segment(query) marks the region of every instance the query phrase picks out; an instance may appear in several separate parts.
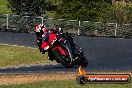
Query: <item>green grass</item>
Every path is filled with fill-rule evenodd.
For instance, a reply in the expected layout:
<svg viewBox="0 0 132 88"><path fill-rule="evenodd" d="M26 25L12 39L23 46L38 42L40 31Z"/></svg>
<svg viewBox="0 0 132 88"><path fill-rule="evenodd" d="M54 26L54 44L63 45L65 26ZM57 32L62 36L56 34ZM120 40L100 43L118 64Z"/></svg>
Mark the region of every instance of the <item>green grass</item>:
<svg viewBox="0 0 132 88"><path fill-rule="evenodd" d="M10 9L7 7L8 3L8 1L6 0L0 0L0 14L8 14L12 13Z"/></svg>
<svg viewBox="0 0 132 88"><path fill-rule="evenodd" d="M65 81L42 81L34 83L27 84L13 85L15 84L11 85L4 85L0 86L0 88L131 88L132 87L132 83L126 84L89 84L81 85L77 84L75 80L65 80L67 81L63 80Z"/></svg>
<svg viewBox="0 0 132 88"><path fill-rule="evenodd" d="M47 54L40 54L39 50L37 49L22 47L8 46L0 45L0 66L6 66L15 65L24 64L41 63L45 63L49 61L47 58Z"/></svg>
<svg viewBox="0 0 132 88"><path fill-rule="evenodd" d="M8 1L6 0L0 0L0 5L7 5L8 3Z"/></svg>

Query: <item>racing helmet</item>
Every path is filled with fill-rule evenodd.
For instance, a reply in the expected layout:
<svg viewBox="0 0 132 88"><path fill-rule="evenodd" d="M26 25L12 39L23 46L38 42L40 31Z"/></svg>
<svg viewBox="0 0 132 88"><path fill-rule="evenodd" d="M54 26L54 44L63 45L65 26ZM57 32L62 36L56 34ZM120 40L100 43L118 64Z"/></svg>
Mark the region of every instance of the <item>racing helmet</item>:
<svg viewBox="0 0 132 88"><path fill-rule="evenodd" d="M38 33L44 34L46 32L46 28L44 24L38 24L35 28L35 32Z"/></svg>

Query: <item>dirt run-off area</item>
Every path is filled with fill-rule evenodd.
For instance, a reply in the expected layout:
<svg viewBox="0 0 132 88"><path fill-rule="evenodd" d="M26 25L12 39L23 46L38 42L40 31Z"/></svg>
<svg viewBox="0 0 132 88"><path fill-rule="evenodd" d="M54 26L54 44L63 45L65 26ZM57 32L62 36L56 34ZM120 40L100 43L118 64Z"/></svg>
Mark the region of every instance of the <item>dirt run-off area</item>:
<svg viewBox="0 0 132 88"><path fill-rule="evenodd" d="M0 85L4 85L15 84L20 84L31 83L39 81L48 80L48 81L53 80L75 80L78 74L79 73L29 73L25 74L0 74ZM86 74L130 74L132 77L132 72L89 72Z"/></svg>
<svg viewBox="0 0 132 88"><path fill-rule="evenodd" d="M0 75L0 85L7 84L5 85L14 84L19 84L32 83L37 81L48 80L48 81L53 80L72 80L76 78L76 74L54 74L56 73L50 74L42 74L44 73L38 74L39 73L35 74L4 74Z"/></svg>

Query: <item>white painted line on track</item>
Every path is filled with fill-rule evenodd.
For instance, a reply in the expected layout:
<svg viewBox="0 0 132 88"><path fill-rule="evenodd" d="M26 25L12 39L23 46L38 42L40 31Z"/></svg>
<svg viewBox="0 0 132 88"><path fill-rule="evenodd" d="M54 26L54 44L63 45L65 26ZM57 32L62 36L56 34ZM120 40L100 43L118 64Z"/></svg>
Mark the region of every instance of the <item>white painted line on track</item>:
<svg viewBox="0 0 132 88"><path fill-rule="evenodd" d="M11 45L14 46L18 46L16 45Z"/></svg>
<svg viewBox="0 0 132 88"><path fill-rule="evenodd" d="M33 49L37 49L38 48L34 48L25 46L18 45L6 44L0 43L0 45L10 46L19 47L24 47Z"/></svg>
<svg viewBox="0 0 132 88"><path fill-rule="evenodd" d="M7 44L1 44L4 45L9 45Z"/></svg>

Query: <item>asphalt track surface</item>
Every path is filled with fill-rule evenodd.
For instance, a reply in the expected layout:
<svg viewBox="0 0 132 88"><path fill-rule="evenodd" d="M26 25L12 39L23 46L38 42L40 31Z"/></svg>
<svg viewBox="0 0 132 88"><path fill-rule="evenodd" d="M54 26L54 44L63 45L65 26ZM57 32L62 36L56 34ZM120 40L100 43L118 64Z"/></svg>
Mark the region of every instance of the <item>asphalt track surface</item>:
<svg viewBox="0 0 132 88"><path fill-rule="evenodd" d="M89 62L89 64L86 68L87 71L132 71L132 39L114 38L88 37L81 36L77 36L76 38L75 36L75 41L82 49ZM0 68L0 73L29 73L54 72L74 72L78 69L77 68L76 66L72 68L65 68L60 64L54 63L49 63L51 64L32 65L26 66L14 67ZM21 33L2 32L0 32L0 44L5 44L18 45L22 46L29 47L37 48L36 43L36 38L35 34Z"/></svg>

